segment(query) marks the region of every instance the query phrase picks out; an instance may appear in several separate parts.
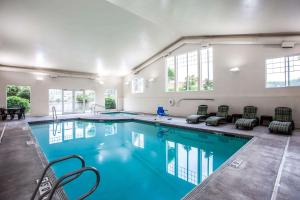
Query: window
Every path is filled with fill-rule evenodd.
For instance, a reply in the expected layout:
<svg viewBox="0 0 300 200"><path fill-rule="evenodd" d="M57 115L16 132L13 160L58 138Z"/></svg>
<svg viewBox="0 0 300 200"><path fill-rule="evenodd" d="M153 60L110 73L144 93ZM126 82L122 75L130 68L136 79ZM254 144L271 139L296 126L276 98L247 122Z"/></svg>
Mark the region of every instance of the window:
<svg viewBox="0 0 300 200"><path fill-rule="evenodd" d="M49 105L49 114L52 115L52 107L55 107L57 115L58 114L62 114L62 90L58 89L49 89L49 101L48 99Z"/></svg>
<svg viewBox="0 0 300 200"><path fill-rule="evenodd" d="M186 91L187 89L187 54L177 55L177 72L178 70L177 77L177 81L178 91Z"/></svg>
<svg viewBox="0 0 300 200"><path fill-rule="evenodd" d="M188 53L188 82L187 86L188 91L197 91L198 89L198 70L198 53L197 51L193 51Z"/></svg>
<svg viewBox="0 0 300 200"><path fill-rule="evenodd" d="M7 108L17 108L21 107L25 108L26 113L27 112L30 112L30 104L31 98L30 100L31 91L31 87L29 86L22 86L12 85L8 85L6 88L6 100Z"/></svg>
<svg viewBox="0 0 300 200"><path fill-rule="evenodd" d="M134 78L132 81L132 93L143 93L144 87L144 79L142 78Z"/></svg>
<svg viewBox="0 0 300 200"><path fill-rule="evenodd" d="M284 57L269 59L266 60L266 87L269 88L283 87L294 86L300 86L300 57L299 55L297 56L292 56Z"/></svg>
<svg viewBox="0 0 300 200"><path fill-rule="evenodd" d="M201 71L201 89L204 90L213 90L213 65L212 48L207 48L205 49L201 49L200 53Z"/></svg>
<svg viewBox="0 0 300 200"><path fill-rule="evenodd" d="M167 91L171 92L175 91L175 60L173 56L166 58L167 72L168 76L167 77Z"/></svg>
<svg viewBox="0 0 300 200"><path fill-rule="evenodd" d="M96 94L94 90L85 90L84 93L85 91L85 96L84 94L85 100L85 112L91 112L93 106L96 102Z"/></svg>
<svg viewBox="0 0 300 200"><path fill-rule="evenodd" d="M56 111L57 114L76 113L90 112L92 107L95 103L95 91L91 90L77 90L53 89L49 89L49 97L48 101L49 109L49 115L52 115L52 107L55 107Z"/></svg>
<svg viewBox="0 0 300 200"><path fill-rule="evenodd" d="M116 109L117 94L117 90L115 89L106 89L104 94L105 98L105 109Z"/></svg>
<svg viewBox="0 0 300 200"><path fill-rule="evenodd" d="M212 90L213 90L213 61L212 63L213 55L212 48L205 48L198 51L198 50L193 51L178 55L174 56L169 56L166 60L167 77L166 80L166 92L180 91L178 92L185 91Z"/></svg>

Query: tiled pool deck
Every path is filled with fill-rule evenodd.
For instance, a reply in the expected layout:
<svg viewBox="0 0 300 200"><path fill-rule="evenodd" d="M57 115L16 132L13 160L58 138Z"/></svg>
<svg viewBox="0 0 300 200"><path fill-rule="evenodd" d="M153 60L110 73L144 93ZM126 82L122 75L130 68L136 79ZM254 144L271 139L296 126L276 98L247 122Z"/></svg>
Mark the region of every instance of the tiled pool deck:
<svg viewBox="0 0 300 200"><path fill-rule="evenodd" d="M241 199L264 199L268 200L283 199L299 199L300 195L300 130L294 131L292 136L286 136L269 134L267 128L260 126L251 131L236 130L232 124L223 125L218 127L208 127L204 123L193 125L187 124L184 118L174 118L170 120L164 119L159 120L159 123L215 132L227 133L237 135L254 137L254 138L208 178L187 195L184 199L189 200L199 199L204 200L211 200L220 199L224 200ZM3 139L0 145L0 199L12 200L25 199L29 199L35 187L35 180L39 178L43 168L42 162L35 145L27 145L26 141L31 140L31 134L28 128L27 122L52 120L52 117L32 117L22 121L8 121ZM76 118L100 120L129 119L133 118L139 120L151 122L158 122L153 115L140 115L129 117L120 117L101 115L95 115L83 114L81 115L67 115L58 117L61 119L72 119ZM242 161L240 166L236 168L231 165L233 160L238 160ZM4 122L0 122L0 134L4 126Z"/></svg>

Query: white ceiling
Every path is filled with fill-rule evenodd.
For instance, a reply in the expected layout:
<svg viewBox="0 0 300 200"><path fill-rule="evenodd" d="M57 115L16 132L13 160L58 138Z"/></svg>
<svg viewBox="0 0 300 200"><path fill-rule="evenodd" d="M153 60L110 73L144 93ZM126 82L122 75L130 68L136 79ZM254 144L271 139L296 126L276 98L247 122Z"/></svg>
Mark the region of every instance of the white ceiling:
<svg viewBox="0 0 300 200"><path fill-rule="evenodd" d="M300 0L105 0L0 0L0 64L28 66L37 66L49 68L96 73L103 75L114 75L119 76L127 74L130 70L181 36L196 35L239 34L276 32L300 32Z"/></svg>

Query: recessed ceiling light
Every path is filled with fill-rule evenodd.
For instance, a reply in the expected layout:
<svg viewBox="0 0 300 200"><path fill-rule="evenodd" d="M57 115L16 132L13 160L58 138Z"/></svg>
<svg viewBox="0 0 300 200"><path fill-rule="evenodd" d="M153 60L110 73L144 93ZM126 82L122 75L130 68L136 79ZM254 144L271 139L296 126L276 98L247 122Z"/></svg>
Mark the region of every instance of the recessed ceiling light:
<svg viewBox="0 0 300 200"><path fill-rule="evenodd" d="M44 80L44 77L42 76L38 76L37 75L36 80L40 81Z"/></svg>
<svg viewBox="0 0 300 200"><path fill-rule="evenodd" d="M39 72L32 72L32 74L40 76L47 76L48 74L47 73Z"/></svg>
<svg viewBox="0 0 300 200"><path fill-rule="evenodd" d="M233 72L237 72L241 70L240 69L239 67L232 67L234 68L230 68L229 71Z"/></svg>
<svg viewBox="0 0 300 200"><path fill-rule="evenodd" d="M153 77L147 80L150 82L154 82L155 80L155 78Z"/></svg>
<svg viewBox="0 0 300 200"><path fill-rule="evenodd" d="M44 59L44 54L41 52L37 52L36 55L36 65L41 66L39 65L44 65L45 60Z"/></svg>

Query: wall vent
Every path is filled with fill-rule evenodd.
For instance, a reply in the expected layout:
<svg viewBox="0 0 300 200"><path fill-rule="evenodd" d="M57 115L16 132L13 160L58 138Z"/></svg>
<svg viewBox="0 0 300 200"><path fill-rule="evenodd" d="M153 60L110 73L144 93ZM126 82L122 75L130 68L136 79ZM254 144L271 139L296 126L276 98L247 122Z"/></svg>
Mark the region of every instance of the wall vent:
<svg viewBox="0 0 300 200"><path fill-rule="evenodd" d="M281 47L284 48L294 48L295 44L294 42L282 42Z"/></svg>

